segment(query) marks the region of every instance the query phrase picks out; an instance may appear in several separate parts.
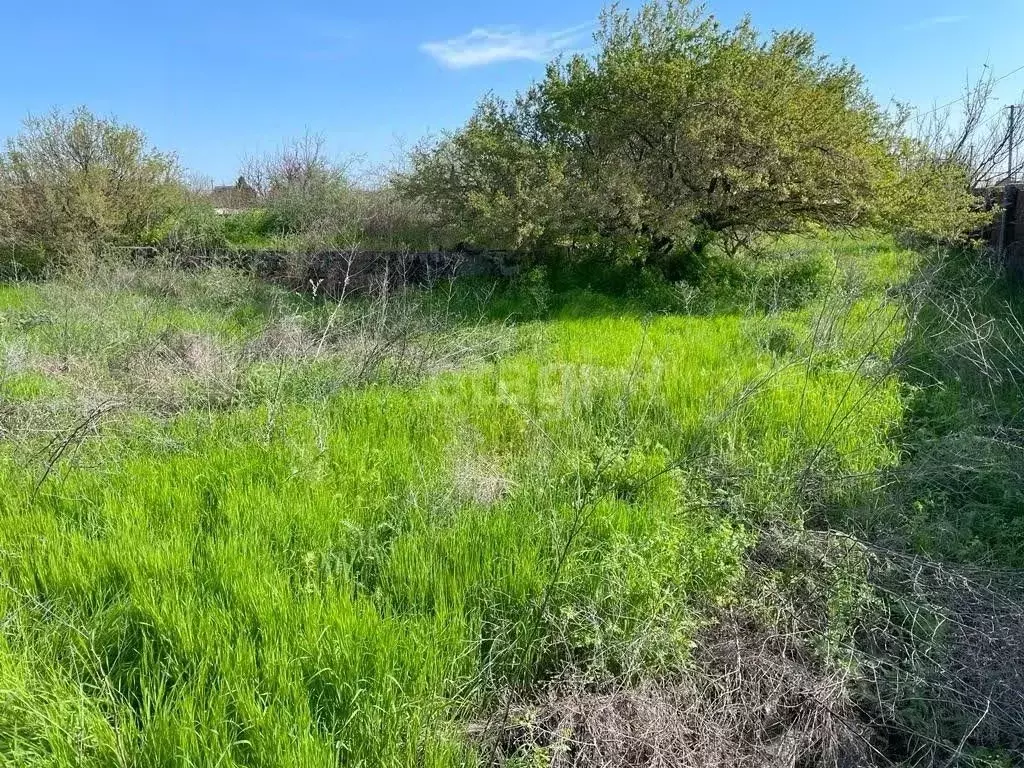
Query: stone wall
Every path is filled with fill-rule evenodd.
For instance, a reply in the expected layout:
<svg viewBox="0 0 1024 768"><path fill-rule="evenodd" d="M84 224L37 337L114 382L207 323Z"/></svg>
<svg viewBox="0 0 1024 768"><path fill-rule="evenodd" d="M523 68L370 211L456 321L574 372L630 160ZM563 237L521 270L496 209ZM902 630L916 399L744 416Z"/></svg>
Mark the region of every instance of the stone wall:
<svg viewBox="0 0 1024 768"><path fill-rule="evenodd" d="M279 264L263 271L269 278L287 282L296 289L315 290L318 294L331 297L364 292L383 286L428 285L437 281L467 276L499 277L515 274L515 263L510 254L503 252L483 252L475 253L453 252L328 251L310 255L283 255Z"/></svg>
<svg viewBox="0 0 1024 768"><path fill-rule="evenodd" d="M215 264L231 266L253 272L263 278L286 285L295 290L314 292L321 296L334 297L365 292L383 286L428 285L436 281L468 276L509 277L519 271L517 254L504 251L401 252L397 251L326 251L314 253L257 250L243 251L209 252L171 254L173 263L182 268L198 268ZM144 260L156 258L159 253L154 249L134 249L136 257Z"/></svg>

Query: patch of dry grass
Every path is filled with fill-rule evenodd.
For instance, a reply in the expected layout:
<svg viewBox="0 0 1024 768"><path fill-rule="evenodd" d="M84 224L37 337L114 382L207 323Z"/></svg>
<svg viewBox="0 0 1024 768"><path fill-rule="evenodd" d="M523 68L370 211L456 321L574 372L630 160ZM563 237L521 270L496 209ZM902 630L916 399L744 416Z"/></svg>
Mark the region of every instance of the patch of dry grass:
<svg viewBox="0 0 1024 768"><path fill-rule="evenodd" d="M246 273L224 267L184 270L161 264L138 266L115 260L101 260L47 282L21 285L16 303L0 307L0 380L4 381L2 429L8 438L69 430L100 403L118 402L117 414L168 417L195 409L216 410L261 403L269 397L284 396L280 384L310 378L333 383L308 390L320 396L342 388L382 382L407 383L486 360L510 350L511 328L500 323L472 322L439 309L426 292L381 282L377 291L339 301L319 301L266 284Z"/></svg>
<svg viewBox="0 0 1024 768"><path fill-rule="evenodd" d="M692 661L685 673L675 678L615 689L592 690L584 683L563 683L531 703L511 703L496 721L478 726L476 735L489 744L493 764L563 768L640 768L670 766L702 768L790 768L794 766L855 766L872 764L867 728L859 721L847 687L847 677L825 666L797 643L764 633L732 617L701 633L694 641Z"/></svg>

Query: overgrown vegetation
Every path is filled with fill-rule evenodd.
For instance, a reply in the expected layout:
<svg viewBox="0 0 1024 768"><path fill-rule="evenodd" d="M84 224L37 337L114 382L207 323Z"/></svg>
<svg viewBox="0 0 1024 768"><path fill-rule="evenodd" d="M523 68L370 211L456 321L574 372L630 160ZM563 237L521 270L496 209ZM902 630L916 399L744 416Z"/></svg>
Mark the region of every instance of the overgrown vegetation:
<svg viewBox="0 0 1024 768"><path fill-rule="evenodd" d="M992 215L979 213L969 185L1000 149L966 150L986 88L972 85L962 131L940 119L924 132L877 108L852 66L829 63L799 31L762 38L746 20L730 30L690 3L668 0L603 15L596 54L551 63L545 78L509 105L487 98L465 128L414 151L406 174L368 181L311 135L249 162L221 208L212 189L185 183L173 157L150 149L140 131L81 111L29 121L0 158L0 251L12 267L0 290L0 764L13 766L209 765L626 766L1012 766L1024 761L1024 628L1021 424L1024 342L1019 296L994 260L964 236ZM508 248L515 268L499 280L401 252L443 246Z"/></svg>
<svg viewBox="0 0 1024 768"><path fill-rule="evenodd" d="M321 136L310 134L243 163L241 181L252 195L244 211L216 212L207 189L187 190L173 157L150 149L140 131L81 110L27 121L0 161L0 244L10 262L32 267L115 245L150 245L171 251L220 252L240 247L311 252L355 247L423 250L460 247L511 249L527 258L548 251L613 255L616 260L655 267L671 281L692 277L710 244L731 254L765 245L765 238L826 227L875 226L935 241L958 242L992 219L992 212L981 211L971 186L1009 146L979 134L992 92L982 81L968 91L962 129L948 112L937 112L931 123L911 128L903 110L882 111L851 64L834 64L818 53L812 36L792 29L764 38L747 19L730 29L687 0L650 2L634 13L612 7L604 13L595 39L598 51L550 63L545 77L510 103L487 96L464 128L415 148L401 173L359 174L355 163L331 157Z"/></svg>
<svg viewBox="0 0 1024 768"><path fill-rule="evenodd" d="M180 174L175 157L152 149L141 131L113 120L98 118L83 108L68 114L54 113L44 117L26 119L22 133L8 141L6 152L0 153L0 253L31 268L40 264L57 263L84 252L94 253L112 245L137 245L147 228L167 215L181 200Z"/></svg>
<svg viewBox="0 0 1024 768"><path fill-rule="evenodd" d="M947 758L971 724L921 709L914 719L865 719L861 682L875 668L858 635L888 598L874 587L859 545L784 543L823 514L858 516L863 508L908 509L879 482L906 461L896 436L912 394L896 375L910 316L890 286L904 283L914 255L885 242L834 240L827 246L796 240L774 256L789 274L823 262L808 281L781 281L766 295L763 280L691 288L691 314L666 291L660 310L655 295L543 272L503 287L468 281L321 303L222 268L190 272L99 263L80 276L9 286L2 292L4 500L2 755L16 764L204 763L216 754L223 764L523 764L613 764L627 753L637 765L672 758L702 764L782 764L795 753L818 762L920 754L913 735L940 726ZM1014 749L1019 733L1007 719L966 736L959 757L981 760L981 748ZM763 722L753 701L777 701L781 719ZM894 690L878 707L905 700L908 676ZM909 734L901 748L882 739L889 732ZM723 698L702 698L713 678ZM750 298L722 304L718 293Z"/></svg>
<svg viewBox="0 0 1024 768"><path fill-rule="evenodd" d="M879 110L852 65L831 63L817 52L811 35L787 30L764 40L747 20L728 30L703 8L685 0L648 3L635 13L613 7L605 12L595 39L599 52L549 64L546 77L510 104L487 97L464 128L414 152L411 171L400 180L407 193L425 202L455 237L484 245L530 250L558 243L592 246L656 266L672 281L691 272L693 259L713 242L733 252L766 236L804 231L810 225L845 227L881 223L918 234L955 240L972 231L981 222L968 183L968 167L903 134L900 120Z"/></svg>

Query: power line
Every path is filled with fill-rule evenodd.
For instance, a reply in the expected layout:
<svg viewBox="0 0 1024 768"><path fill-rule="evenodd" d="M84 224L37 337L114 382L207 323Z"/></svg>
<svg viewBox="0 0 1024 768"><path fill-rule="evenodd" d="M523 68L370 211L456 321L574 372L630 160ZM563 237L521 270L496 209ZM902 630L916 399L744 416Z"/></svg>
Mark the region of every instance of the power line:
<svg viewBox="0 0 1024 768"><path fill-rule="evenodd" d="M970 94L966 94L954 100L923 113L919 113L919 117L924 117L959 103L967 99ZM991 81L993 85L1002 81L1024 70L1024 65L1021 66Z"/></svg>
<svg viewBox="0 0 1024 768"><path fill-rule="evenodd" d="M1004 110L999 110L993 114L988 117L981 125L984 127L990 126L997 122L1004 120Z"/></svg>

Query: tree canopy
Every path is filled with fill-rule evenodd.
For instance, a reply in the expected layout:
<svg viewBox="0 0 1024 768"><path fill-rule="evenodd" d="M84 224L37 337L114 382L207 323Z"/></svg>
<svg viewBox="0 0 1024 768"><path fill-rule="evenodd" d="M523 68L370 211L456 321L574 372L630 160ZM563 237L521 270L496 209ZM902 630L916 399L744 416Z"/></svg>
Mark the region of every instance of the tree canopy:
<svg viewBox="0 0 1024 768"><path fill-rule="evenodd" d="M549 64L545 77L509 104L488 96L464 127L414 151L411 171L400 181L407 193L425 200L455 238L512 248L532 248L550 242L607 244L657 262L671 275L680 272L688 255L715 241L732 250L757 235L790 233L812 224L850 228L909 213L907 182L943 185L956 184L955 172L925 174L909 157L895 125L873 100L855 67L819 55L811 34L790 30L762 37L747 18L728 29L702 8L684 0L651 1L634 14L613 6L601 15L595 55L578 54ZM932 193L931 202L962 206L967 198ZM951 221L944 209L937 218Z"/></svg>

